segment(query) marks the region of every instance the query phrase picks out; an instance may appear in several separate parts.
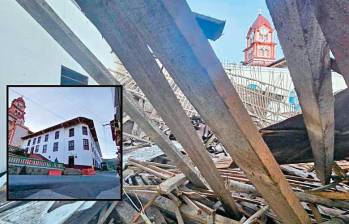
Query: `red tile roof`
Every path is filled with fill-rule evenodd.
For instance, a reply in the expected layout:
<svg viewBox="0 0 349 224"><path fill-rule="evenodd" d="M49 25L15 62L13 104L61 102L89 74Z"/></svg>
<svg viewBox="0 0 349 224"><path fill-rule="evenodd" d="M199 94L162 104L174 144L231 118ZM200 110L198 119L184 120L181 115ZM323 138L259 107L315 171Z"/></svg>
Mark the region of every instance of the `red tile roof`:
<svg viewBox="0 0 349 224"><path fill-rule="evenodd" d="M265 17L260 14L259 14L257 18L254 22L251 27L252 30L253 28L253 30L258 28L262 26L263 25L271 29L272 29L272 27L270 23Z"/></svg>

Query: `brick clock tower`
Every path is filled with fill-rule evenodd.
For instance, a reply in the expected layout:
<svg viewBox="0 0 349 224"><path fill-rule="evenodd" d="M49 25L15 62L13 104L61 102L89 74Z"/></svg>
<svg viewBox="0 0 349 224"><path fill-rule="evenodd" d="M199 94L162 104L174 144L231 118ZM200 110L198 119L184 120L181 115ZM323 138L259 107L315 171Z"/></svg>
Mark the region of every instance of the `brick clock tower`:
<svg viewBox="0 0 349 224"><path fill-rule="evenodd" d="M263 16L262 16L260 12L257 18L249 29L246 38L246 48L243 50L244 54L244 64L254 66L266 66L271 63L275 61L275 54L276 44L273 40L273 32L274 30L268 20Z"/></svg>
<svg viewBox="0 0 349 224"><path fill-rule="evenodd" d="M26 105L24 99L21 97L14 99L11 104L10 108L8 108L8 141L9 145L18 145L19 136L16 137L14 136L24 132L28 132L28 128L24 126L25 119L24 118Z"/></svg>

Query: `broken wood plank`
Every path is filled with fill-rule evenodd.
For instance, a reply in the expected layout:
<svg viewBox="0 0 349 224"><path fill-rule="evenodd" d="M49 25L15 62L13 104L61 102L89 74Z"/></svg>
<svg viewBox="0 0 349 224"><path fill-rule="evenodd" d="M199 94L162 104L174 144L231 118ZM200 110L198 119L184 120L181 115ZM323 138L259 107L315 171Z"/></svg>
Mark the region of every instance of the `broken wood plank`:
<svg viewBox="0 0 349 224"><path fill-rule="evenodd" d="M307 191L308 194L310 194L318 196L329 199L334 200L349 200L349 192L336 192L318 191Z"/></svg>
<svg viewBox="0 0 349 224"><path fill-rule="evenodd" d="M314 13L321 28L333 54L335 56L335 60L339 70L338 73L342 74L345 81L349 88L349 51L348 53L349 44L348 39L349 41L349 2L344 0L338 0L326 1L316 0L314 1L309 1L312 7Z"/></svg>
<svg viewBox="0 0 349 224"><path fill-rule="evenodd" d="M320 213L319 209L318 209L316 204L310 203L309 202L309 206L312 212L317 223L321 223L322 221L321 213Z"/></svg>
<svg viewBox="0 0 349 224"><path fill-rule="evenodd" d="M175 165L165 164L155 162L143 161L141 162L144 164L146 164L155 166L160 168L171 169L177 169L177 167Z"/></svg>
<svg viewBox="0 0 349 224"><path fill-rule="evenodd" d="M159 172L147 167L135 162L129 160L128 163L130 165L136 166L137 167L158 177L162 179L167 179L173 176Z"/></svg>
<svg viewBox="0 0 349 224"><path fill-rule="evenodd" d="M246 221L243 222L243 224L251 224L255 222L256 220L257 219L263 215L269 208L268 204L267 206L265 206L260 209L246 220Z"/></svg>
<svg viewBox="0 0 349 224"><path fill-rule="evenodd" d="M177 220L178 224L184 224L184 222L182 216L178 207L175 207L175 213Z"/></svg>
<svg viewBox="0 0 349 224"><path fill-rule="evenodd" d="M166 194L169 193L180 185L184 184L187 179L186 178L184 174L178 174L174 176L161 183L159 186L161 191Z"/></svg>
<svg viewBox="0 0 349 224"><path fill-rule="evenodd" d="M267 4L273 20L290 72L300 103L302 109L303 115L315 160L315 167L319 178L324 184L329 182L332 168L334 149L334 99L332 91L332 87L329 49L324 36L318 23L311 9L310 1L296 0L267 0Z"/></svg>
<svg viewBox="0 0 349 224"><path fill-rule="evenodd" d="M186 96L227 150L234 160L258 189L274 210L285 223L307 223L311 221L288 184L271 153L263 141L230 81L226 75L223 68L206 39L201 33L187 4L183 1L169 1L165 0L141 1L127 0L129 1L110 1L109 5L115 5L114 9L120 7L132 21L152 50Z"/></svg>
<svg viewBox="0 0 349 224"><path fill-rule="evenodd" d="M133 146L123 147L123 151L124 153L132 151L136 149L147 147L149 147L152 145L148 143L144 143L146 144L135 145Z"/></svg>
<svg viewBox="0 0 349 224"><path fill-rule="evenodd" d="M143 139L135 135L134 135L124 132L123 135L130 138L136 139L136 140L150 144L150 145L154 143L153 142Z"/></svg>
<svg viewBox="0 0 349 224"><path fill-rule="evenodd" d="M84 1L76 0L78 4L87 17L94 24L104 37L122 62L125 67L142 90L164 121L174 134L192 160L198 168L209 185L214 191L222 202L229 214L239 217L239 212L235 202L227 189L225 188L223 180L220 176L213 162L205 148L203 143L197 134L185 112L180 104L158 65L143 39L138 33L136 28L132 22L125 16L125 10L120 9L121 2L115 1Z"/></svg>
<svg viewBox="0 0 349 224"><path fill-rule="evenodd" d="M131 157L130 158L129 156L128 161L139 164L150 169L159 173L161 173L165 175L168 175L170 177L174 176L176 174L165 169L163 169L148 163L143 161L137 160Z"/></svg>
<svg viewBox="0 0 349 224"><path fill-rule="evenodd" d="M44 0L35 0L31 1L21 0L17 0L17 3L23 7L57 42L65 50L97 83L107 85L116 84L114 85L120 84L108 70L82 42L74 33L52 9ZM201 187L205 187L203 179L200 174L191 163L190 159L181 154L164 134L154 124L150 122L145 114L137 105L130 94L124 91L123 98L123 110L132 117L132 118L147 134L169 157L175 164L188 178L193 184Z"/></svg>

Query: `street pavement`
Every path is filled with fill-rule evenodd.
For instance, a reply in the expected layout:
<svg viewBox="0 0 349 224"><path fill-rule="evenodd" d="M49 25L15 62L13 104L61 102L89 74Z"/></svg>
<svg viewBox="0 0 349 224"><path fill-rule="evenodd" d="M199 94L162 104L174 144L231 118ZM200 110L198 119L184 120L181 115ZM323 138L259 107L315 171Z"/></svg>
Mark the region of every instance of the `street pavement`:
<svg viewBox="0 0 349 224"><path fill-rule="evenodd" d="M60 176L34 175L9 175L9 200L34 199L47 199L51 200L70 199L77 199L82 200L95 199L116 200L121 198L121 192L120 179L115 171L101 171L103 172L98 172L93 176L70 175L68 176L64 175Z"/></svg>

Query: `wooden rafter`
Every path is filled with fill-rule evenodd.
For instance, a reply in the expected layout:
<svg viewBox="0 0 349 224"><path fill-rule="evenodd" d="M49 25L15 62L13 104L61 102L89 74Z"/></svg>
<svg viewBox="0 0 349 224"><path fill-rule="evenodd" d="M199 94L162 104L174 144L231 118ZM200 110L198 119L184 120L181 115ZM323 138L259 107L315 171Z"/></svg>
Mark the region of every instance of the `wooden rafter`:
<svg viewBox="0 0 349 224"><path fill-rule="evenodd" d="M332 89L329 49L323 34L317 21L310 7L309 1L299 0L267 0L267 4L271 14L275 27L278 32L278 36L286 58L289 70L297 92L302 110L315 161L315 166L317 174L323 183L329 183L333 163L334 145L334 99Z"/></svg>
<svg viewBox="0 0 349 224"><path fill-rule="evenodd" d="M115 1L110 2L96 1L78 1L77 2L84 13L102 34L122 62L125 67L132 76L157 111L182 145L191 159L199 169L210 187L214 190L228 212L236 217L239 217L239 211L234 200L229 191L225 186L224 182L200 139L194 129L190 121L164 76L142 37L138 35L136 28L122 10L118 6ZM117 26L117 30L112 28Z"/></svg>
<svg viewBox="0 0 349 224"><path fill-rule="evenodd" d="M328 43L331 50L335 57L336 63L338 67L339 71L338 72L342 74L348 87L349 87L349 55L348 51L349 43L349 2L345 0L335 0L327 1L315 0L309 2L313 9L314 13Z"/></svg>
<svg viewBox="0 0 349 224"><path fill-rule="evenodd" d="M273 209L285 223L311 223L309 218L291 189L271 153L263 141L241 101L225 73L223 68L207 41L199 29L187 4L183 1L158 0L146 1L124 0L126 1L109 1L109 7L121 8L133 22L137 29L186 96L205 121L218 137L234 160L246 174Z"/></svg>

